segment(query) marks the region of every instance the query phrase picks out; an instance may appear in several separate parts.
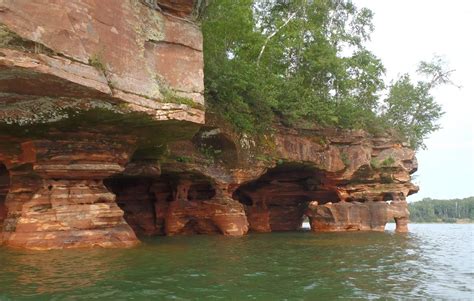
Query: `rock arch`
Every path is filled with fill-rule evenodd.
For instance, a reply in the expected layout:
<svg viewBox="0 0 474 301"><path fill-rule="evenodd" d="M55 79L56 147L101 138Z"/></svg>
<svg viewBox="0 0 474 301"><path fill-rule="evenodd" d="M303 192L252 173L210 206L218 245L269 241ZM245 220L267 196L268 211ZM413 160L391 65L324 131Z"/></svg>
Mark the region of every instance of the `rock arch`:
<svg viewBox="0 0 474 301"><path fill-rule="evenodd" d="M312 201L317 200L319 204L331 203L340 201L339 197L327 174L311 165L299 163L284 163L268 170L258 178L254 180L243 184L234 192L233 197L244 205L251 230L257 232L290 231L300 229L309 204Z"/></svg>

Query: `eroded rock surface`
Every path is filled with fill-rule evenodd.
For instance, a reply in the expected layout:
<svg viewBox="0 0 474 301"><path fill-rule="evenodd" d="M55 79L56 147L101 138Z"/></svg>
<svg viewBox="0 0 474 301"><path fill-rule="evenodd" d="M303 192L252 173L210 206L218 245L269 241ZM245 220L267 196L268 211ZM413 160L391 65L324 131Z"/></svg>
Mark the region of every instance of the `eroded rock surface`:
<svg viewBox="0 0 474 301"><path fill-rule="evenodd" d="M123 218L123 213L115 202L115 196L106 189L100 181L75 181L63 181L45 182L46 187L39 188L33 196L31 200L25 203L15 226L15 231L10 234L7 244L14 247L23 247L40 250L45 249L86 247L94 246L109 247L128 247L137 244L137 237Z"/></svg>
<svg viewBox="0 0 474 301"><path fill-rule="evenodd" d="M202 175L183 172L177 173L168 173L155 177L116 177L108 180L107 184L116 195L118 204L125 211L125 218L137 233L143 235L168 235L191 234L221 234L233 236L240 236L248 232L247 219L242 205L231 197L210 179Z"/></svg>
<svg viewBox="0 0 474 301"><path fill-rule="evenodd" d="M138 242L136 236L153 235L220 234L234 236L244 235L248 232L298 231L304 218L308 216L313 231L382 231L388 221L396 220L398 232L407 232L408 214L406 197L419 189L410 182L410 176L417 168L414 152L388 136L374 137L362 132L315 130L290 134L282 126L273 138L275 142L270 148L261 148L262 143L219 128L209 128L196 132L194 136L167 138L166 147L148 149L135 135L116 135L90 132L80 133L64 133L67 139L32 139L16 138L2 144L2 192L8 190L2 206L3 240L7 245L39 249L91 246L131 246ZM318 137L326 137L323 144ZM153 130L153 134L165 133Z"/></svg>
<svg viewBox="0 0 474 301"><path fill-rule="evenodd" d="M45 1L41 0L2 0L0 4L0 85L2 94L0 118L8 122L46 121L64 117L58 108L85 109L99 107L111 110L143 112L158 120L186 120L203 124L203 72L202 35L200 29L192 23L148 6L139 1L131 0L121 1L119 6L114 0ZM187 14L192 1L181 1L175 8ZM168 1L165 7L174 7ZM41 103L41 112L35 111Z"/></svg>
<svg viewBox="0 0 474 301"><path fill-rule="evenodd" d="M418 191L418 187L411 183L410 176L417 168L415 153L401 143L387 136L373 137L361 131L336 131L331 129L293 130L281 128L274 138L275 144L263 151L266 155L266 167L252 180L247 180L237 188L233 196L245 206L251 230L259 232L266 232L298 229L304 217L309 217L313 231L383 230L387 221L395 219L397 223L397 231L403 232L407 231L408 212L405 197ZM262 149L258 155L262 157ZM239 174L246 173L242 169Z"/></svg>
<svg viewBox="0 0 474 301"><path fill-rule="evenodd" d="M406 221L409 215L406 202L402 201L392 203L368 201L363 203L359 202L350 202L328 203L323 205L319 205L315 202L310 203L307 213L313 231L329 232L342 231L384 231L387 221L394 219L396 223L396 232L407 232Z"/></svg>
<svg viewBox="0 0 474 301"><path fill-rule="evenodd" d="M22 143L19 153L12 153L3 161L10 173L9 191L5 199L4 205L7 213L3 224L4 242L10 246L34 249L46 249L96 246L111 247L123 247L135 245L138 241L133 231L123 218L123 213L115 201L115 195L108 191L102 182L104 178L124 170L124 166L133 150L129 144L132 140L127 137L105 137L98 135L76 134L75 138L71 133L67 140L34 140Z"/></svg>

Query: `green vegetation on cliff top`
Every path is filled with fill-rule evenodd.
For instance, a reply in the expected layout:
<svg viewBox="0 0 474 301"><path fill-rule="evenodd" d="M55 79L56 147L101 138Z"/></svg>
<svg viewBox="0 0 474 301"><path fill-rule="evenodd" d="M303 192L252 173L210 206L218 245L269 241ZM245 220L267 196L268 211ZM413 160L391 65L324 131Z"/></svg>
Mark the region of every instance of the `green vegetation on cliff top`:
<svg viewBox="0 0 474 301"><path fill-rule="evenodd" d="M462 199L441 200L426 198L420 201L409 204L410 219L413 222L427 223L432 222L456 222L460 221L467 222L474 222L474 197L470 197Z"/></svg>
<svg viewBox="0 0 474 301"><path fill-rule="evenodd" d="M446 71L443 61L437 58L430 62L421 62L418 69L419 74L425 76L426 80L415 82L406 74L389 84L384 84L383 77L385 70L381 61L364 46L374 28L371 22L373 14L369 9L356 7L350 0L276 0L268 1L246 0L210 0L202 18L202 27L204 36L205 86L209 109L223 116L239 130L251 134L269 131L274 121L278 120L291 126L319 125L368 130L373 133L385 132L393 129L415 149L424 147L423 140L432 132L439 128L437 122L443 113L441 108L434 100L430 93L437 85L449 82L450 71Z"/></svg>

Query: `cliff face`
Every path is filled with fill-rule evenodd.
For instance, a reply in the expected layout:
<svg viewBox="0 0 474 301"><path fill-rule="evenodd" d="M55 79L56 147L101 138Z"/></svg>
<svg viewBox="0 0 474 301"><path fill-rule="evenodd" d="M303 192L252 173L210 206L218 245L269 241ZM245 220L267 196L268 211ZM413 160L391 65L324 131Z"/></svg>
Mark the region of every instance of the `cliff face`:
<svg viewBox="0 0 474 301"><path fill-rule="evenodd" d="M262 232L294 230L299 228L304 217L308 217L313 231L383 230L386 222L394 218L399 231L407 231L408 212L405 198L419 189L410 182L410 176L417 168L414 152L389 136L374 137L363 132L328 129L290 129L278 125L273 135L253 138L233 132L218 116L208 115L204 125L202 37L199 29L191 20L193 0L167 1L125 1L99 0L52 1L0 0L0 242L10 246L34 249L46 249L96 246L109 247L128 247L138 243L137 235L219 234L239 236L251 231Z"/></svg>
<svg viewBox="0 0 474 301"><path fill-rule="evenodd" d="M198 26L151 8L138 1L126 0L119 3L113 0L46 1L2 0L0 4L0 33L2 37L0 63L0 86L4 94L0 116L8 120L21 122L54 120L59 117L54 107L77 109L102 108L145 112L157 120L185 120L203 123L203 111L198 109L203 103L203 75L202 36ZM33 112L19 112L26 107L31 108ZM192 6L192 1L181 1L182 5L187 4Z"/></svg>

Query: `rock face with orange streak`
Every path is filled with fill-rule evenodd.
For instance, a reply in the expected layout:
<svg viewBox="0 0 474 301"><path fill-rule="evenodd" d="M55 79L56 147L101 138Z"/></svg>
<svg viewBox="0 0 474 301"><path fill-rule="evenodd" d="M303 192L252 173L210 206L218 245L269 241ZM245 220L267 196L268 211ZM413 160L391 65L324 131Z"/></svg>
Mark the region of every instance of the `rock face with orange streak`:
<svg viewBox="0 0 474 301"><path fill-rule="evenodd" d="M170 13L176 15L183 17L187 16L191 14L193 10L194 2L193 0L156 0L156 4L160 7L165 11ZM153 3L154 0L148 1L152 3Z"/></svg>

